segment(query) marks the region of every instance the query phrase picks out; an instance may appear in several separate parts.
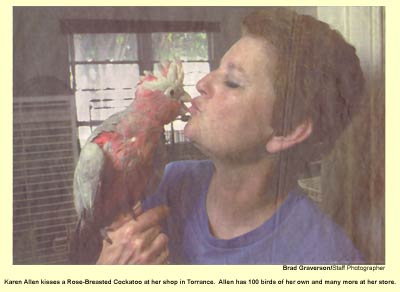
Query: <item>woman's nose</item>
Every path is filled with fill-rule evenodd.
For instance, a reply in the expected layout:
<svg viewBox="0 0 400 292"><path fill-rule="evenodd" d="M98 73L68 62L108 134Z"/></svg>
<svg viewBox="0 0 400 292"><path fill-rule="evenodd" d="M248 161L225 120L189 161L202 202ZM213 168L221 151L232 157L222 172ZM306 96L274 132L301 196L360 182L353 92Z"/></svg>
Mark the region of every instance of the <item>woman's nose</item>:
<svg viewBox="0 0 400 292"><path fill-rule="evenodd" d="M209 73L197 82L196 87L197 91L199 92L201 96L208 96L210 93L210 86L211 72Z"/></svg>

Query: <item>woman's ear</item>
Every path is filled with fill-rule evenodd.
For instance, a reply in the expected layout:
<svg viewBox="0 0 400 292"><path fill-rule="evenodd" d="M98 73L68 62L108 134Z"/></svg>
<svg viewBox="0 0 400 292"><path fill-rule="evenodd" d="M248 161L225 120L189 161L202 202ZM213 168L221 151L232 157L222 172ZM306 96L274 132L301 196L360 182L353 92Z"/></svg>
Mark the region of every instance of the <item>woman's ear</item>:
<svg viewBox="0 0 400 292"><path fill-rule="evenodd" d="M285 136L274 136L267 142L266 146L266 150L270 153L277 153L281 151L289 148L307 139L310 135L312 133L313 127L312 121L309 118L295 128L292 132Z"/></svg>

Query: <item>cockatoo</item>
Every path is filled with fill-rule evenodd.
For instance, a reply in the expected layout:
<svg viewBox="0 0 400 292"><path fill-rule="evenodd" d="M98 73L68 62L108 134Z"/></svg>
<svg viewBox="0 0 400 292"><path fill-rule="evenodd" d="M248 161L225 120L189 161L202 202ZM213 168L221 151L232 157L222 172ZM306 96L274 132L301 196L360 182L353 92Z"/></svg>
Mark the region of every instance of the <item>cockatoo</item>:
<svg viewBox="0 0 400 292"><path fill-rule="evenodd" d="M102 239L112 243L107 234L107 228L118 216L132 212L132 208L146 196L157 188L165 163L165 158L163 134L164 125L174 120L179 114L183 115L187 109L183 103L190 101L190 96L183 90L183 81L184 75L181 61L170 61L159 65L153 73L147 72L140 79L135 95L134 101L124 110L111 116L95 129L82 149L74 174L74 183L73 187L75 208L78 215L78 221L76 231L72 241L72 254L74 263L92 263L96 261L102 246Z"/></svg>

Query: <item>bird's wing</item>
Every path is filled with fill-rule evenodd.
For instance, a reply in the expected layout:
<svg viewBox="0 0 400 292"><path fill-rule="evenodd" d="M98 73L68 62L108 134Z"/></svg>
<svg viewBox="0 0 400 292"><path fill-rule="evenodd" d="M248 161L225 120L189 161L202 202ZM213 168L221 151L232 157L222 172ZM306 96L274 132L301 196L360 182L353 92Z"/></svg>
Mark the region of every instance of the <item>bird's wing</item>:
<svg viewBox="0 0 400 292"><path fill-rule="evenodd" d="M158 188L164 173L164 168L167 163L168 157L167 151L165 143L165 139L164 134L160 134L160 139L157 144L157 147L152 158L151 170L149 179L146 190L144 196L147 196L155 193Z"/></svg>
<svg viewBox="0 0 400 292"><path fill-rule="evenodd" d="M94 130L90 136L87 141L88 144L102 132L105 132L114 131L116 126L126 114L128 114L130 110L132 109L128 108L116 113L115 113L108 118L104 121L97 127Z"/></svg>
<svg viewBox="0 0 400 292"><path fill-rule="evenodd" d="M96 143L87 143L82 149L79 160L76 167L74 177L74 199L75 207L79 217L83 217L86 212L88 216L92 215L95 199L99 192L101 186L101 182L105 161L105 156L101 148Z"/></svg>

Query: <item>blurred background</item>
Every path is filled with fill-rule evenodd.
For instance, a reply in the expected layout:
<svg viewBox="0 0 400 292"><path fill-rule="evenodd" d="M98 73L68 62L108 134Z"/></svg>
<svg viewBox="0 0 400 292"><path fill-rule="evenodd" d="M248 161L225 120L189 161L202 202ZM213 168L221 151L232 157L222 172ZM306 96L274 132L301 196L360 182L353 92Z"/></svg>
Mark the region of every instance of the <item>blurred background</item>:
<svg viewBox="0 0 400 292"><path fill-rule="evenodd" d="M137 81L144 70L153 70L154 64L165 58L179 57L184 62L185 88L193 97L197 95L195 84L203 76L217 67L220 59L228 48L240 37L240 19L258 7L13 7L13 253L13 264L68 264L69 239L76 220L72 199L72 181L74 168L82 146L92 130L111 114L121 110L132 102ZM330 156L310 163L311 174L299 181L300 186L337 222L344 228L364 255L368 263L385 263L384 207L385 133L384 122L385 90L384 86L385 12L383 7L290 7L298 12L311 15L328 23L356 47L367 80L368 92L367 108L343 135ZM205 159L182 135L183 122L175 121L164 128L170 161L182 159Z"/></svg>

